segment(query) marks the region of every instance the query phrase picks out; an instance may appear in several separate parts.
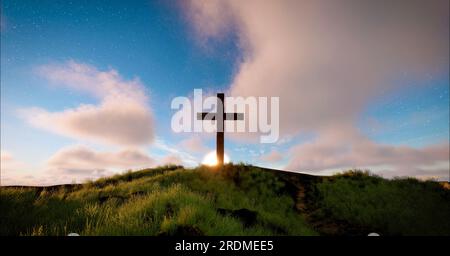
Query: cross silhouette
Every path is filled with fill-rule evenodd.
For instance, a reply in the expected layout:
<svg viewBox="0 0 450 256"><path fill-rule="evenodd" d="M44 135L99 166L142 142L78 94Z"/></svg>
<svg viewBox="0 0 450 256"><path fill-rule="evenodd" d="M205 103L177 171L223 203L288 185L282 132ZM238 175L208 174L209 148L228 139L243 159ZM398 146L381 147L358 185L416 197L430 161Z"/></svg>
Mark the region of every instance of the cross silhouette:
<svg viewBox="0 0 450 256"><path fill-rule="evenodd" d="M217 166L222 166L224 161L224 132L225 128L224 125L224 121L229 120L244 120L244 113L225 113L224 110L225 108L224 93L217 93L217 112L215 113L211 112L207 112L197 113L197 120L216 120L216 128L217 132L216 137L216 148Z"/></svg>

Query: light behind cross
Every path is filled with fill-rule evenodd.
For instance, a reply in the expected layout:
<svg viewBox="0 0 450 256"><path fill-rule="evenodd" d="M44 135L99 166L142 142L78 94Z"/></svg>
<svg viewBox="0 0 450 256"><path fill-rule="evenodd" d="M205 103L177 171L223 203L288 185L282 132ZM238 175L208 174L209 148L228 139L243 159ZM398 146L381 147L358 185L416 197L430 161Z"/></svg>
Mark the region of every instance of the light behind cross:
<svg viewBox="0 0 450 256"><path fill-rule="evenodd" d="M217 166L219 167L223 166L224 160L224 130L225 132L224 121L227 120L244 120L244 113L225 113L224 110L225 108L224 93L217 93L217 112L215 113L211 112L207 112L197 113L197 120L216 120L216 131L217 129L216 138L216 148Z"/></svg>

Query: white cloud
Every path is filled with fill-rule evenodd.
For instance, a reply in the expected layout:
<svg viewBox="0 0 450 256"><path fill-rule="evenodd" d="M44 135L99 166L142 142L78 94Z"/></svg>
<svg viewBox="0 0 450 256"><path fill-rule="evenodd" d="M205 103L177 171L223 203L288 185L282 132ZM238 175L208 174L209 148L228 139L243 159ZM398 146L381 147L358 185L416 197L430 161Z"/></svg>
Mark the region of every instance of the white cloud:
<svg viewBox="0 0 450 256"><path fill-rule="evenodd" d="M176 156L180 159L182 160L182 165L187 166L195 166L199 163L198 159L188 152L181 150L179 145L172 145L163 140L159 138L158 137L153 145L157 148L166 152L166 156L168 156L170 160L172 156ZM160 162L164 163L164 159Z"/></svg>
<svg viewBox="0 0 450 256"><path fill-rule="evenodd" d="M70 146L62 149L55 153L48 161L48 165L54 167L61 169L87 169L116 168L120 169L129 168L138 168L145 167L154 163L154 160L141 151L132 149L115 152L98 152L83 146Z"/></svg>
<svg viewBox="0 0 450 256"><path fill-rule="evenodd" d="M264 162L271 163L278 162L282 160L283 160L283 155L279 152L274 150L266 154L260 156L260 159Z"/></svg>
<svg viewBox="0 0 450 256"><path fill-rule="evenodd" d="M317 139L309 143L295 146L291 151L292 158L288 167L298 170L314 169L318 171L330 168L391 163L400 174L406 171L401 166L409 162L410 174L414 175L413 167L423 164L431 164L449 158L441 153L448 151L448 141L444 142L444 148L433 147L420 149L379 145L369 140L354 128L356 119L367 104L382 92L392 91L403 83L391 83L399 79L409 80L448 71L449 4L448 0L426 1L407 0L401 1L376 1L354 0L332 1L241 1L237 0L223 1L189 1L187 15L200 37L216 39L231 31L237 32L244 56L231 83L229 94L239 96L280 96L280 137L302 134L317 134ZM335 139L336 133L342 132L351 140Z"/></svg>
<svg viewBox="0 0 450 256"><path fill-rule="evenodd" d="M370 168L374 173L382 174L389 177L398 176L438 176L442 179L448 179L448 163L446 168L441 165L439 169L429 168L437 163L449 161L449 145L445 144L432 146L418 149L405 146L381 145L373 142L361 135L350 127L346 129L342 127L342 129L331 130L325 132L320 136L309 142L295 146L290 151L292 157L286 169L307 172L319 172L326 170L349 168Z"/></svg>
<svg viewBox="0 0 450 256"><path fill-rule="evenodd" d="M448 1L398 1L388 4L378 1L263 1L216 1L191 1L189 16L201 35L213 37L227 32L229 27L234 27L239 36L243 49L243 60L232 82L230 93L237 96L280 96L281 112L281 127L283 134L320 129L337 123L344 124L352 122L369 100L379 92L394 89L390 79L398 79L398 74L410 73L420 75L441 71L448 72Z"/></svg>
<svg viewBox="0 0 450 256"><path fill-rule="evenodd" d="M0 168L1 176L0 174L1 181L1 185L10 185L14 184L18 182L22 182L25 180L30 179L29 175L26 174L26 172L29 167L25 164L17 159L9 152L1 148L0 159Z"/></svg>
<svg viewBox="0 0 450 256"><path fill-rule="evenodd" d="M110 98L115 99L132 99L136 101L144 103L147 99L145 88L138 78L128 81L124 80L119 74L117 70L111 69L107 71L101 71L91 65L80 63L71 60L61 64L52 64L40 66L35 68L35 72L39 75L45 78L57 86L63 86L88 93L95 96L100 99Z"/></svg>
<svg viewBox="0 0 450 256"><path fill-rule="evenodd" d="M9 175L14 173L15 172L23 171L23 170L26 166L25 164L20 161L16 160L11 153L7 151L2 149L0 155L0 166L2 174L2 176L5 175Z"/></svg>
<svg viewBox="0 0 450 256"><path fill-rule="evenodd" d="M183 160L177 155L168 155L164 157L159 161L159 165L183 165Z"/></svg>
<svg viewBox="0 0 450 256"><path fill-rule="evenodd" d="M88 178L93 179L109 175L117 171L134 170L155 166L155 160L150 157L142 151L131 149L114 152L99 152L84 146L72 146L64 148L55 153L47 162L47 167L49 172L61 177L65 177L70 180L75 179L81 181Z"/></svg>
<svg viewBox="0 0 450 256"><path fill-rule="evenodd" d="M91 66L70 61L61 65L50 65L37 68L38 73L56 85L68 87L72 89L86 92L96 97L101 101L98 105L82 104L76 108L56 112L52 112L39 108L21 109L20 114L32 125L58 134L78 139L110 144L130 146L131 145L145 145L151 142L154 134L152 114L148 106L148 101L144 87L137 79L130 81L124 81L115 70L105 71L100 71Z"/></svg>
<svg viewBox="0 0 450 256"><path fill-rule="evenodd" d="M2 150L1 159L1 185L37 185L42 186L60 184L66 184L76 182L83 182L87 180L93 180L129 170L137 170L156 166L158 162L141 150L133 149L125 149L117 151L98 151L82 145L75 145L60 149L49 158L46 163L38 168L26 165L21 162L16 160L9 152Z"/></svg>
<svg viewBox="0 0 450 256"><path fill-rule="evenodd" d="M202 139L198 136L194 136L183 140L179 143L179 146L185 150L185 151L197 153L205 153L209 151L208 147L205 146Z"/></svg>
<svg viewBox="0 0 450 256"><path fill-rule="evenodd" d="M7 162L12 160L12 155L8 152L4 150L1 150L0 155L1 162Z"/></svg>

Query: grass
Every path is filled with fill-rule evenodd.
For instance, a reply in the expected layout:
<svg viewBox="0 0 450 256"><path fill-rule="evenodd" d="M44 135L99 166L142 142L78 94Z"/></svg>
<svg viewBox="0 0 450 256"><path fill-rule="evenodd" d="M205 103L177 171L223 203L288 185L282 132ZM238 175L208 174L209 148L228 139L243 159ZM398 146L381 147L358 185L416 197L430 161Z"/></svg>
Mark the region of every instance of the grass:
<svg viewBox="0 0 450 256"><path fill-rule="evenodd" d="M318 205L325 215L329 215L339 220L348 222L366 229L386 235L450 235L450 190L444 189L442 185L433 181L421 181L411 178L397 178L390 181L377 176L371 175L367 172L355 171L350 171L343 174L334 176L317 185L317 199Z"/></svg>
<svg viewBox="0 0 450 256"><path fill-rule="evenodd" d="M430 181L424 182L413 179L401 179L387 180L363 172L355 171L329 177L317 177L298 174L282 174L250 166L229 164L221 172L204 167L189 169L178 166L167 166L126 173L84 184L39 188L2 187L0 191L0 235L65 235L74 232L84 235L308 235L331 234L322 231L314 222L326 220L326 225L337 223L346 223L337 234L355 234L349 227L356 227L361 231L377 232L386 235L450 235L450 190L444 188L439 183ZM250 223L245 217L222 213L243 209L257 216ZM297 196L300 188L307 188L309 196L306 209L298 209L299 202L305 198ZM312 221L309 217L311 209L315 209L316 220Z"/></svg>
<svg viewBox="0 0 450 256"><path fill-rule="evenodd" d="M39 191L34 188L1 188L1 204L0 235L65 235L74 232L84 235L170 235L181 234L216 235L316 235L317 233L309 228L301 215L297 214L293 207L295 201L287 194L282 192L283 183L273 174L261 172L252 167L240 166L228 166L224 168L235 170L231 172L219 172L203 167L191 169L170 166L128 173L88 183L74 189L62 188L50 191L45 189ZM217 208L234 210L244 208L258 213L256 223L247 228L239 218L218 213Z"/></svg>

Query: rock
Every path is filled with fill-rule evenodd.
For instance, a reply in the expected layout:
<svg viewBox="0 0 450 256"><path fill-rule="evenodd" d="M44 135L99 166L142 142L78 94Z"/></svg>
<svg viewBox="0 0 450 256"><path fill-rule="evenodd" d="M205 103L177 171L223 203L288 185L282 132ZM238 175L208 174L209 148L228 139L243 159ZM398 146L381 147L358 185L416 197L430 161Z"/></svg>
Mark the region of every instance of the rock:
<svg viewBox="0 0 450 256"><path fill-rule="evenodd" d="M173 217L175 212L174 210L174 206L172 204L168 203L167 205L166 203L165 210L165 215L167 218L171 218Z"/></svg>
<svg viewBox="0 0 450 256"><path fill-rule="evenodd" d="M119 195L115 196L113 195L111 196L100 196L99 199L100 204L103 204L107 202L108 200L113 199L117 199L119 203L123 203L126 199L126 198L122 196L117 196Z"/></svg>
<svg viewBox="0 0 450 256"><path fill-rule="evenodd" d="M228 209L219 208L218 207L217 212L222 215L227 215L232 217L237 218L243 223L244 227L248 227L252 226L256 224L257 218L257 213L256 211L252 211L244 208L236 210L232 210Z"/></svg>

